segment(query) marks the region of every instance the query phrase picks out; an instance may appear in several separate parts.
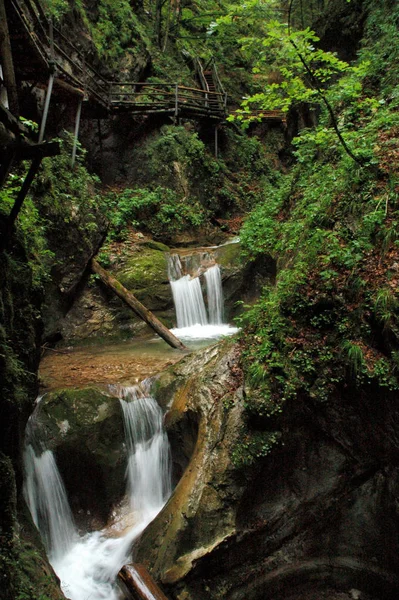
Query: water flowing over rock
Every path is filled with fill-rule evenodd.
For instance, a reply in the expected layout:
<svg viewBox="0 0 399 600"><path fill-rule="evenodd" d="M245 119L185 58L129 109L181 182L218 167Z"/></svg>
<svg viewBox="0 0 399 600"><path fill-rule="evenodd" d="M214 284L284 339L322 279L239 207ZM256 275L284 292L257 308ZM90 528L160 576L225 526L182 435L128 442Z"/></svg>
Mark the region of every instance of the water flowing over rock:
<svg viewBox="0 0 399 600"><path fill-rule="evenodd" d="M169 256L168 271L175 307L177 324L176 335L184 339L217 338L224 335L231 335L238 330L223 322L224 306L222 280L219 266L215 261L214 255L207 250L188 255L173 253ZM205 285L204 291L201 281L201 275L204 275Z"/></svg>
<svg viewBox="0 0 399 600"><path fill-rule="evenodd" d="M210 324L219 325L223 323L223 316L224 304L223 295L221 274L219 266L217 264L205 271L205 277L207 289L209 320Z"/></svg>
<svg viewBox="0 0 399 600"><path fill-rule="evenodd" d="M174 400L166 419L174 459L182 461L174 467L185 471L172 496L161 515L145 530L139 546L137 559L149 566L156 577L169 584L181 580L190 570L194 562L231 536L235 530L235 516L234 501L238 501L243 490L242 482L233 478L234 469L230 460L230 452L239 435L239 429L243 409L242 404L241 370L238 365L238 350L230 341L220 345L214 346L183 360L171 370L162 374L156 384L156 395L165 402ZM230 411L225 410L227 405L231 407Z"/></svg>
<svg viewBox="0 0 399 600"><path fill-rule="evenodd" d="M77 534L64 485L56 464L52 450L46 450L38 456L30 443L25 450L24 457L25 474L24 495L30 510L34 523L41 533L50 561L58 560L71 549Z"/></svg>
<svg viewBox="0 0 399 600"><path fill-rule="evenodd" d="M47 393L40 402L29 423L29 435L33 437L32 445L38 455L45 450L53 451L61 471L74 513L86 526L94 522L105 523L111 506L123 497L125 488L124 475L126 452L124 445L123 424L119 400L106 392L91 387L79 389L63 389Z"/></svg>
<svg viewBox="0 0 399 600"><path fill-rule="evenodd" d="M33 418L28 429L28 444L25 455L25 494L34 520L45 540L51 563L61 580L61 586L67 598L78 600L92 596L99 599L116 600L120 598L115 581L118 571L128 559L134 542L143 530L161 509L171 492L170 459L169 443L162 422L162 410L150 395L148 386L127 388L113 386L112 391L118 396L123 414L127 448L127 492L130 508L113 511L113 522L100 531L79 535L74 527L66 493L52 451L47 449L36 454L32 445L44 447L49 440L41 439L41 434L46 431L39 419Z"/></svg>

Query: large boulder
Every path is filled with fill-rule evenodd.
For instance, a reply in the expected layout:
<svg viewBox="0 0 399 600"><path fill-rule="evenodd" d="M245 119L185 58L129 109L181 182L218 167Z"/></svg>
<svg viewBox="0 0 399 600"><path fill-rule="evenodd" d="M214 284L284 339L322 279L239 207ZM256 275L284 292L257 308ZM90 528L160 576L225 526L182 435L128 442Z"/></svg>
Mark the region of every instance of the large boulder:
<svg viewBox="0 0 399 600"><path fill-rule="evenodd" d="M124 478L126 465L126 453L124 443L124 432L121 407L119 399L96 388L85 388L81 389L63 389L47 393L41 401L39 408L34 416L31 428L31 438L36 451L50 448L54 453L65 484L73 511L77 517L89 516L89 525L93 519L101 523L105 522L112 506L123 497L125 486Z"/></svg>
<svg viewBox="0 0 399 600"><path fill-rule="evenodd" d="M174 584L182 580L191 570L198 559L205 556L235 532L236 506L243 492L243 478L235 478L230 456L231 450L239 435L242 412L242 402L241 371L238 365L238 349L230 340L223 344L214 346L185 359L162 374L155 385L155 394L159 402L166 402L173 397L173 403L165 418L171 445L176 479L180 479L172 497L164 509L144 533L138 549L137 560L146 564L164 584Z"/></svg>

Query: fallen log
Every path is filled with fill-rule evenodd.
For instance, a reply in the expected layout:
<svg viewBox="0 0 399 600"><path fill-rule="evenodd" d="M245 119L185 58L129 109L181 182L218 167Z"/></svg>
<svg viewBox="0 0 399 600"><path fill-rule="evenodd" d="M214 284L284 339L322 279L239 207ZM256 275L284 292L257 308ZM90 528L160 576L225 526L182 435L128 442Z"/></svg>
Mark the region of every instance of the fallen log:
<svg viewBox="0 0 399 600"><path fill-rule="evenodd" d="M168 600L167 598L155 582L146 568L141 564L132 564L124 565L118 574L119 581L123 583L124 586L134 600Z"/></svg>
<svg viewBox="0 0 399 600"><path fill-rule="evenodd" d="M94 273L98 274L101 280L120 298L143 320L161 337L172 347L183 351L187 351L187 347L163 325L159 319L149 310L128 290L117 280L101 267L95 259L92 259L91 265Z"/></svg>

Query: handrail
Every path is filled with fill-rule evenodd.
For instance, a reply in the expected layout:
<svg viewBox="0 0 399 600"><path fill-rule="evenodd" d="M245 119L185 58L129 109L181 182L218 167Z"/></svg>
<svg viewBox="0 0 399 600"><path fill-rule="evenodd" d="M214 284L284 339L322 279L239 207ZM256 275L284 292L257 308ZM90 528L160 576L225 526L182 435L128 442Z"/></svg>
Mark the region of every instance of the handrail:
<svg viewBox="0 0 399 600"><path fill-rule="evenodd" d="M53 27L53 37L49 37L50 22L37 0L10 0L28 38L48 70L61 80L72 85L75 91L83 92L85 101L93 101L107 110L117 111L119 107L123 110L130 109L134 112L173 112L176 117L181 113L211 117L219 119L225 114L226 104L226 94L220 81L213 58L208 61L207 65L212 62L212 73L216 89L210 89L200 60L196 59L197 71L200 77L202 88L196 88L169 82L154 82L110 81L98 73L90 64L86 63L84 54L73 44L64 35L58 28ZM49 51L52 43L55 52Z"/></svg>

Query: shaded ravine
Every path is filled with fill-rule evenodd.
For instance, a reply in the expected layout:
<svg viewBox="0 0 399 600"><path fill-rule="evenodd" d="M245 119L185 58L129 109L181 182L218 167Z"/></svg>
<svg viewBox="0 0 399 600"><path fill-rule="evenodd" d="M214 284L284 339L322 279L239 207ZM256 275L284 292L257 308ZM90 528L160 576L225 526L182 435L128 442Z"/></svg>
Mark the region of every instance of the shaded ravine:
<svg viewBox="0 0 399 600"><path fill-rule="evenodd" d="M38 419L41 407L40 399L29 421L26 433L26 446L24 455L25 473L25 497L34 521L42 536L50 561L61 582L62 589L67 598L74 600L90 597L107 600L117 600L121 596L115 581L118 571L128 561L136 539L161 510L171 493L171 459L168 439L163 427L163 412L150 393L150 383L146 382L132 387L115 384L108 387L109 392L120 399L124 426L127 451L127 476L126 501L112 511L113 521L99 531L79 533L73 518L64 484L57 466L56 456L41 435ZM208 265L196 276L182 275L180 259L174 254L178 273L176 278L171 277L171 287L175 283L174 294L178 324L195 345L195 340L207 340L208 344L223 335L230 335L238 329L223 323L223 292L219 266L215 264ZM200 278L204 273L204 284L201 288ZM66 420L61 426L70 427Z"/></svg>

